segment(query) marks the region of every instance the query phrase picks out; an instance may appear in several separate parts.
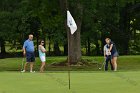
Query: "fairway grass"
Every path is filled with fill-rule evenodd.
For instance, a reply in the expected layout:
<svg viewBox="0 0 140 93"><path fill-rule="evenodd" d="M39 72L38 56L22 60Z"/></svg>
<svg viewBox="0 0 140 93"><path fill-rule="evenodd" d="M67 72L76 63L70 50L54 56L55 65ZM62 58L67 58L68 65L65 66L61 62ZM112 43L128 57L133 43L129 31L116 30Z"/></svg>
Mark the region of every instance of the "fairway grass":
<svg viewBox="0 0 140 93"><path fill-rule="evenodd" d="M103 69L99 70L96 64L92 66L82 66L72 67L71 65L71 88L69 91L68 86L68 72L67 74L68 67L59 66L55 67L49 65L52 63L61 62L63 62L68 58L66 57L47 57L47 62L46 72L44 73L39 73L37 72L33 73L25 72L27 73L22 73L20 72L21 68L22 58L12 58L0 59L0 93L140 93L140 56L120 56L118 59L118 71L116 72L110 72L112 71L104 72ZM82 59L101 64L103 61L103 57L86 57L85 55ZM39 59L40 58L36 58L35 68L34 69L35 71L39 71L39 68L41 63Z"/></svg>
<svg viewBox="0 0 140 93"><path fill-rule="evenodd" d="M33 73L23 73L17 72L8 71L4 72L0 72L0 93L139 93L140 89L140 71L136 71L118 72L114 72L94 71L79 71L81 72L76 71L72 71L71 74L71 90L68 89L68 75L66 71L64 72L51 72L47 71L46 73L37 73L39 72Z"/></svg>

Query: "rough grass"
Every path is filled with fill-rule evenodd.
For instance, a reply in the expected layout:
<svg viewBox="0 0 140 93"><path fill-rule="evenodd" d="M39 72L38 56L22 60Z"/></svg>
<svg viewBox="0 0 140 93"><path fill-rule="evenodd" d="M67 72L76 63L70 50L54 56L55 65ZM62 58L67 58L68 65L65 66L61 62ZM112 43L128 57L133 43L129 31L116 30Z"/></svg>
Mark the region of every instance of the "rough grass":
<svg viewBox="0 0 140 93"><path fill-rule="evenodd" d="M140 70L140 56L120 56L118 59L118 69L121 71L125 71ZM98 68L103 61L103 57L91 57L83 56L82 59L87 62L90 63L94 64L93 65L77 66L73 66L72 65L71 70L78 71L101 71ZM7 58L5 59L0 59L0 71L20 71L21 69L21 65L23 58ZM47 62L46 70L49 71L64 71L68 70L68 67L66 66L51 66L50 64L54 63L63 62L68 58L63 56L59 57L46 57L47 60L46 64ZM41 63L39 59L40 58L36 58L36 61L35 66L34 66L36 71L38 71Z"/></svg>

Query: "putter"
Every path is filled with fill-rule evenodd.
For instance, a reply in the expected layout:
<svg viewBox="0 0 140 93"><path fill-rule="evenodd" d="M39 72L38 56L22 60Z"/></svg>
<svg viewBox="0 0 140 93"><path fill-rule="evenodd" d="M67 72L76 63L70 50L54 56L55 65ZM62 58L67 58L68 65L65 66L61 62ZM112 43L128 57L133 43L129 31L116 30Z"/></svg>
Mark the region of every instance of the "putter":
<svg viewBox="0 0 140 93"><path fill-rule="evenodd" d="M25 63L25 57L23 55L21 67L21 71L23 71L24 61Z"/></svg>
<svg viewBox="0 0 140 93"><path fill-rule="evenodd" d="M102 67L99 67L100 70L104 67L105 63L106 60L104 60L101 66Z"/></svg>

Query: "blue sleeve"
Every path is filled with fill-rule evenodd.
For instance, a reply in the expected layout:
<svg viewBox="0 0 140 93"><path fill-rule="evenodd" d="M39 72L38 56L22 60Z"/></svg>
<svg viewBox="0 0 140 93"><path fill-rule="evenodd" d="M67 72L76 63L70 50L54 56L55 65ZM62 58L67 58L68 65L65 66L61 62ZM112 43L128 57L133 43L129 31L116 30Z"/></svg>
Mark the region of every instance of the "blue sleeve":
<svg viewBox="0 0 140 93"><path fill-rule="evenodd" d="M34 47L34 43L33 41L33 45Z"/></svg>
<svg viewBox="0 0 140 93"><path fill-rule="evenodd" d="M24 48L28 47L27 46L27 42L25 40L23 47Z"/></svg>

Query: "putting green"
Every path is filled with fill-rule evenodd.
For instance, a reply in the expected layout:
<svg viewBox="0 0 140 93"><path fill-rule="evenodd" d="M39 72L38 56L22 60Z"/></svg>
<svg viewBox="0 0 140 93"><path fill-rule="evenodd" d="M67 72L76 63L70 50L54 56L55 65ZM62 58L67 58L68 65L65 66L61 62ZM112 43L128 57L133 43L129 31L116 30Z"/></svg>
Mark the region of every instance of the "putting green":
<svg viewBox="0 0 140 93"><path fill-rule="evenodd" d="M140 71L124 72L98 72L94 71L90 72L80 72L76 71L78 72L71 72L71 90L68 89L68 74L65 72L57 72L35 73L29 73L11 72L0 72L0 93L139 93L140 89L140 83L139 85L140 79Z"/></svg>

